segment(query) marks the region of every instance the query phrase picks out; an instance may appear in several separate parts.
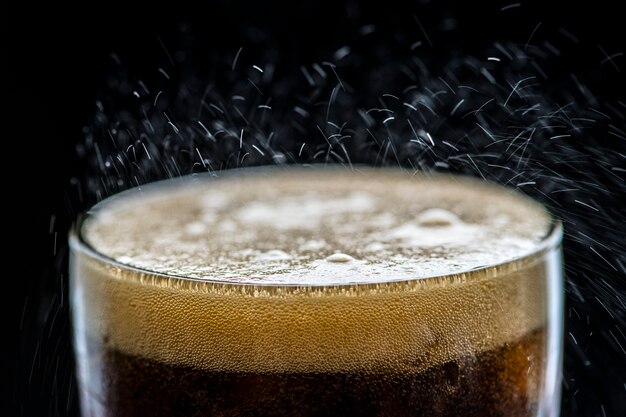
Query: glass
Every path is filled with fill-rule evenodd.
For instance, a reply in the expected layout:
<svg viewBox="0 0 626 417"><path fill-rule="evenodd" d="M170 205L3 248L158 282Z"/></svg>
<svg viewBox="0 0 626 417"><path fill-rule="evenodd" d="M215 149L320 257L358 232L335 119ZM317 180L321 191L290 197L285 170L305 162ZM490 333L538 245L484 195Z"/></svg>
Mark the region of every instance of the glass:
<svg viewBox="0 0 626 417"><path fill-rule="evenodd" d="M79 226L71 235L71 297L81 405L84 416L357 416L556 416L559 412L563 314L561 242L562 224L553 219L550 231L532 253L514 260L461 273L401 281L337 285L271 285L218 282L151 272L130 266L100 254L84 241ZM132 349L113 348L110 339L132 340ZM197 334L212 334L210 339L198 340ZM350 365L356 357L361 365Z"/></svg>

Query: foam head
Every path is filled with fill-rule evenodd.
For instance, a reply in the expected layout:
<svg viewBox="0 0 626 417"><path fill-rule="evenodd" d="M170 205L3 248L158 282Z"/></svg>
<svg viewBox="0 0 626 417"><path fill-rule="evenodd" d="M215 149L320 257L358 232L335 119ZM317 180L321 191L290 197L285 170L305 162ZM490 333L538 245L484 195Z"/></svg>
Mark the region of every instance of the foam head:
<svg viewBox="0 0 626 417"><path fill-rule="evenodd" d="M517 194L466 178L439 176L412 176L401 171L364 169L355 171L303 169L227 176L221 179L201 178L172 186L153 186L115 199L102 205L83 227L83 237L97 251L122 263L158 273L229 282L316 285L393 281L457 273L482 266L497 264L532 253L548 230L550 219L543 207Z"/></svg>
<svg viewBox="0 0 626 417"><path fill-rule="evenodd" d="M218 178L201 177L168 182L129 192L101 203L84 223L81 234L90 249L74 238L73 274L77 335L91 335L109 348L166 362L212 370L239 372L377 372L387 369L412 372L515 341L545 324L545 283L547 255L541 249L552 222L547 212L532 200L500 187L463 177L414 175L398 170L278 169L241 171Z"/></svg>

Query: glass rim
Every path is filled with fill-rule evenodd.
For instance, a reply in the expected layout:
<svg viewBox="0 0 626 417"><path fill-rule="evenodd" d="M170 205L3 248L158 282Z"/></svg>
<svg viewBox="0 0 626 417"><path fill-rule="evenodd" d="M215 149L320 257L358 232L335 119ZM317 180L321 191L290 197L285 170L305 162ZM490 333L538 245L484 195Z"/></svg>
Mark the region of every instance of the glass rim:
<svg viewBox="0 0 626 417"><path fill-rule="evenodd" d="M445 274L439 274L394 280L379 280L367 282L358 282L307 284L303 283L240 282L187 276L150 270L119 261L102 253L89 244L82 236L82 227L85 221L92 217L102 204L110 203L111 199L123 198L126 193L138 190L138 186L113 195L102 200L80 215L70 228L69 235L69 244L71 252L79 252L107 266L151 277L194 284L219 285L237 287L272 288L307 288L318 289L322 288L365 287L416 282L428 282L446 280L452 281L470 274L478 275L481 271L498 270L510 265L525 263L561 245L563 237L563 223L544 204L516 190L491 181L460 174L446 173L421 173L429 176L458 178L477 181L515 193L541 206L549 215L550 223L545 234L537 244L534 249L522 255L501 261ZM209 176L215 178L214 174L207 173L203 174L187 175L149 183L141 186L151 188L165 185L170 187L177 182L182 182L200 176ZM253 172L279 170L275 167L232 168L225 176L224 170L220 174L220 178L227 176L235 176L242 171ZM391 168L365 167L390 171L398 171L398 168ZM324 166L323 170L329 170L338 168ZM290 170L299 168L286 168Z"/></svg>

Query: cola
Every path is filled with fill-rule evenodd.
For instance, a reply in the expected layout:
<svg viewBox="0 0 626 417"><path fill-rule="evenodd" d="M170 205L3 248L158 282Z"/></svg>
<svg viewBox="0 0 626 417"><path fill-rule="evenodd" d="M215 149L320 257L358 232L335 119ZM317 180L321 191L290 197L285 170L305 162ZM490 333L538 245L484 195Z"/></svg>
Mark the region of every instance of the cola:
<svg viewBox="0 0 626 417"><path fill-rule="evenodd" d="M72 237L72 299L81 404L84 416L533 416L552 413L558 398L558 375L560 363L560 226L540 204L507 189L464 177L444 175L416 175L393 169L278 169L240 170L217 178L197 177L166 181L105 200L91 211Z"/></svg>

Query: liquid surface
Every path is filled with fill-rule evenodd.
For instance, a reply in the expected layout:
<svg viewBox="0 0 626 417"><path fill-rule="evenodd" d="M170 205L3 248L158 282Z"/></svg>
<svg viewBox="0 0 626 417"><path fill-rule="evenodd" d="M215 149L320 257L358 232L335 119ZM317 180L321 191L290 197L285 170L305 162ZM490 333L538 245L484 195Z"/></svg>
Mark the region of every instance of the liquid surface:
<svg viewBox="0 0 626 417"><path fill-rule="evenodd" d="M550 217L540 205L516 193L475 180L460 177L412 175L398 170L363 169L352 171L333 169L251 171L216 179L204 177L167 187L156 185L112 199L100 205L82 227L83 238L97 251L121 263L154 272L216 281L258 284L319 285L386 282L458 273L519 258L535 251L549 229Z"/></svg>

